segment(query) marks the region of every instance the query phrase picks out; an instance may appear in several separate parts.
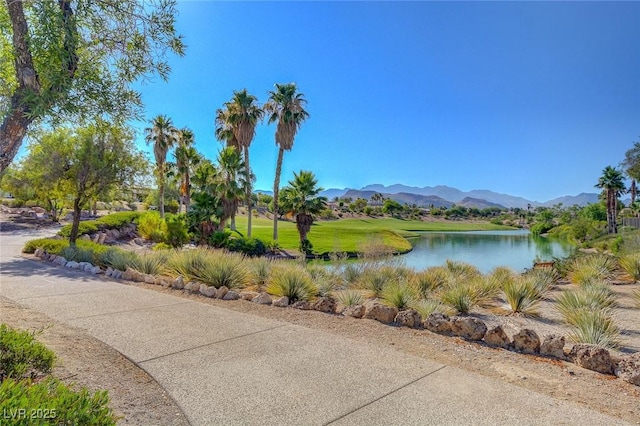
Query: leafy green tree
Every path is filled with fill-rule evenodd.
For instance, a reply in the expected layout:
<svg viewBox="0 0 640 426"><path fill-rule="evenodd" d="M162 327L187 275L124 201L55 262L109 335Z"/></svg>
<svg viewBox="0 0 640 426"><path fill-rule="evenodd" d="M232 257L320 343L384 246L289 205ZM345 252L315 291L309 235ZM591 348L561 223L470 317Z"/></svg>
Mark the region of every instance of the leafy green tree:
<svg viewBox="0 0 640 426"><path fill-rule="evenodd" d="M607 218L607 228L609 234L617 233L617 207L618 197L626 190L624 182L624 178L622 172L611 166L607 166L604 170L595 187L602 189L606 200Z"/></svg>
<svg viewBox="0 0 640 426"><path fill-rule="evenodd" d="M191 177L192 169L199 163L201 156L194 147L195 139L193 132L189 128L184 128L178 131L177 146L174 152L174 156L176 160L176 171L179 179L180 201L180 206L178 212L180 213L184 204L185 212L189 210L191 189Z"/></svg>
<svg viewBox="0 0 640 426"><path fill-rule="evenodd" d="M227 220L231 219L231 229L235 231L235 217L240 201L245 194L245 183L244 179L246 175L245 171L246 166L239 151L231 145L221 150L218 156L218 172L215 189L216 196L221 200L223 213L220 219L220 226L223 230Z"/></svg>
<svg viewBox="0 0 640 426"><path fill-rule="evenodd" d="M220 123L220 128L216 130L216 134L220 134L226 140L231 141L231 145L236 146L242 150L244 158L246 191L245 198L248 210L248 227L247 236L251 238L252 218L252 182L249 158L249 148L255 136L255 129L257 125L262 119L264 115L264 111L260 108L256 97L248 93L245 88L241 91L235 91L231 101L225 103L225 109L216 114L216 123ZM229 132L230 131L234 137L230 137Z"/></svg>
<svg viewBox="0 0 640 426"><path fill-rule="evenodd" d="M159 115L151 120L152 126L145 129L145 138L147 142L153 144L153 151L156 164L156 176L159 193L159 211L162 219L164 218L165 210L165 187L167 174L166 165L166 157L169 150L176 144L178 137L178 130L174 127L171 119L163 115Z"/></svg>
<svg viewBox="0 0 640 426"><path fill-rule="evenodd" d="M382 210L384 214L388 214L394 216L404 211L404 207L401 204L394 200L390 199L386 199L383 204L382 209Z"/></svg>
<svg viewBox="0 0 640 426"><path fill-rule="evenodd" d="M155 73L166 79L170 71L167 60L170 53L184 55L183 39L176 34L174 25L177 14L175 0L120 1L116 0L79 0L35 1L5 0L6 7L0 8L0 114L2 121L0 128L0 173L6 169L16 154L31 125L47 121L55 126L61 123L94 121L99 118L118 122L141 116L142 108L141 96L131 87L135 81Z"/></svg>
<svg viewBox="0 0 640 426"><path fill-rule="evenodd" d="M218 171L211 161L207 159L203 159L196 167L192 179L192 183L194 188L193 197L193 203L191 208L187 213L190 230L199 237L201 243L205 243L214 232L219 229L219 218L223 216L222 203L218 197L217 187Z"/></svg>
<svg viewBox="0 0 640 426"><path fill-rule="evenodd" d="M275 90L269 92L269 100L264 106L264 110L268 117L268 124L277 122L275 137L276 144L279 148L274 181L274 205L273 238L274 242L278 240L278 212L279 189L282 165L284 151L288 151L292 149L295 137L302 123L309 117L309 113L305 109L306 101L304 94L297 92L297 87L295 83L287 84L275 84Z"/></svg>
<svg viewBox="0 0 640 426"><path fill-rule="evenodd" d="M626 174L631 180L631 184L629 190L631 197L631 202L632 206L635 203L637 195L637 181L640 180L640 142L635 142L633 147L625 152L625 159L623 162L623 166Z"/></svg>
<svg viewBox="0 0 640 426"><path fill-rule="evenodd" d="M296 225L300 238L300 244L303 252L307 252L310 247L307 236L313 223L315 215L319 214L322 210L326 208L327 198L317 195L324 189L317 186L318 183L313 173L309 171L300 171L298 174L294 173L294 179L288 182L289 186L285 187L282 192L282 206L285 211L295 216L296 220Z"/></svg>

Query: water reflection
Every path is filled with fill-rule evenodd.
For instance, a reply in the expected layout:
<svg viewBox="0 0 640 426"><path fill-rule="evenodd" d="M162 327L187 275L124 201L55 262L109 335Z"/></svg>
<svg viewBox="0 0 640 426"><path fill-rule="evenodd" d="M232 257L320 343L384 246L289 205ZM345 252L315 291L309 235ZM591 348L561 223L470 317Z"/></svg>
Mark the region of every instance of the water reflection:
<svg viewBox="0 0 640 426"><path fill-rule="evenodd" d="M475 265L483 272L487 272L497 266L506 266L518 271L523 270L532 266L534 259L550 260L554 257L560 258L568 256L573 251L573 246L569 243L531 235L528 231L521 230L513 231L485 231L463 232L427 232L412 241L414 248L412 252L402 256L406 264L417 269L421 269L444 264L447 259L462 261Z"/></svg>

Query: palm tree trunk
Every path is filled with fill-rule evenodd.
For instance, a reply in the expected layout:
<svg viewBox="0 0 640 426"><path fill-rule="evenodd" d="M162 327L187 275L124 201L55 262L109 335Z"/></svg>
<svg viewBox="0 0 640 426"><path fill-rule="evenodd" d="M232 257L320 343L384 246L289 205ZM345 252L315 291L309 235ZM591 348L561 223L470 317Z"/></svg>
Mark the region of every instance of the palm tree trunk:
<svg viewBox="0 0 640 426"><path fill-rule="evenodd" d="M249 160L249 150L247 145L243 147L244 152L246 172L246 183L247 187L246 190L247 206L248 210L247 229L247 238L251 238L252 228L252 193L251 172Z"/></svg>
<svg viewBox="0 0 640 426"><path fill-rule="evenodd" d="M274 210L273 215L274 215L273 222L273 240L277 242L278 240L278 207L279 185L280 181L283 158L284 149L280 146L279 150L276 168L275 175L273 196L274 196L273 202L274 206Z"/></svg>
<svg viewBox="0 0 640 426"><path fill-rule="evenodd" d="M160 178L159 185L159 210L161 218L165 218L164 199L164 179Z"/></svg>
<svg viewBox="0 0 640 426"><path fill-rule="evenodd" d="M235 214L236 213L232 214L231 219L230 227L231 231L236 231L236 225Z"/></svg>
<svg viewBox="0 0 640 426"><path fill-rule="evenodd" d="M186 174L185 178L185 182L186 192L184 200L185 209L185 213L188 213L190 205L190 187L191 189L189 171L187 171Z"/></svg>

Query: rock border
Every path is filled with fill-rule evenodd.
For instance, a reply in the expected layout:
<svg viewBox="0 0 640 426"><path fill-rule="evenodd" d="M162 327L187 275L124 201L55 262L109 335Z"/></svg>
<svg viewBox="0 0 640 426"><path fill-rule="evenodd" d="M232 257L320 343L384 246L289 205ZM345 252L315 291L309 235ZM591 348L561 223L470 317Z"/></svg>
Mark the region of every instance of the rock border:
<svg viewBox="0 0 640 426"><path fill-rule="evenodd" d="M607 349L595 345L583 344L574 344L568 352L564 349L566 341L564 336L554 334L546 335L541 339L533 329L523 328L509 337L500 325L490 328L481 320L468 316L450 316L440 313L433 313L423 320L417 311L410 309L400 311L377 300L369 300L363 304L338 308L336 301L333 297L319 297L312 301L291 301L286 297L274 298L266 292L236 291L223 286L219 288L194 281L185 283L183 277L179 276L175 279L145 274L130 268L125 271L110 268L104 269L86 262L67 261L64 257L48 253L45 249L37 248L33 256L62 267L87 272L95 275L100 274L119 280L153 284L202 296L224 300L244 300L254 303L283 308L290 307L296 309L317 311L332 314L340 314L346 317L370 319L386 324L427 330L441 335L452 336L491 347L526 354L571 362L580 367L603 374L613 375L635 386L640 386L640 352L617 358L612 356Z"/></svg>

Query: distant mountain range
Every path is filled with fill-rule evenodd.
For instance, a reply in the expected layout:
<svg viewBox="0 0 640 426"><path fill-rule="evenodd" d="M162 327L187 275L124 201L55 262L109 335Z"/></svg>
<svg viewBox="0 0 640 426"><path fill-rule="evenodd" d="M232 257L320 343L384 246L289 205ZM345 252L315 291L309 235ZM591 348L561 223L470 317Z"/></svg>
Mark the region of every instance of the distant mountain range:
<svg viewBox="0 0 640 426"><path fill-rule="evenodd" d="M381 193L385 198L389 198L404 204L415 204L421 207L427 207L432 206L450 208L453 204L468 207L474 207L482 209L491 207L508 208L526 208L529 204L533 207L549 207L561 203L565 206L571 206L575 205L584 206L588 204L598 202L598 193L583 193L573 196L569 195L542 202L526 199L522 197L499 193L488 190L474 190L465 192L455 188L441 185L435 186L415 187L398 184L387 186L379 184L372 184L359 189L342 189L332 188L323 191L319 194L332 200L336 197L357 199L362 198L369 200L376 193ZM258 191L259 192L272 195L271 191Z"/></svg>

